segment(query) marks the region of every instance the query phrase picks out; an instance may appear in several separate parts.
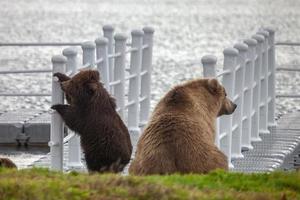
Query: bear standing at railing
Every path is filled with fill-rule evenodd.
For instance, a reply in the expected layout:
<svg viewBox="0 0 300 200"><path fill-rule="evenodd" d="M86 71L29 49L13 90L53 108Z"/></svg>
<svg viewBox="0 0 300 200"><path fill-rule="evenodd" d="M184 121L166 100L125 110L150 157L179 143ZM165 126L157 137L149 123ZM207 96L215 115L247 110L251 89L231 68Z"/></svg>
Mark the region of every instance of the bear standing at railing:
<svg viewBox="0 0 300 200"><path fill-rule="evenodd" d="M179 173L206 173L217 168L228 169L227 157L219 150L215 144L215 136L216 132L215 128L216 118L221 115L233 113L237 106L227 98L224 87L215 79L198 79L175 87L164 96L157 105L145 130L139 140L135 157L129 169L129 173L137 175L162 174Z"/></svg>
<svg viewBox="0 0 300 200"><path fill-rule="evenodd" d="M85 70L80 72L71 78L63 74L59 73L53 74L59 79L63 91L65 92L67 101L71 105L53 105L51 108L57 111L61 116L69 128L79 134L81 139L81 145L83 149L88 170L91 172L117 172L122 171L125 166L129 163L132 151L132 147L128 130L119 116L116 111L116 107L115 100L112 98L99 81L99 72L95 70Z"/></svg>

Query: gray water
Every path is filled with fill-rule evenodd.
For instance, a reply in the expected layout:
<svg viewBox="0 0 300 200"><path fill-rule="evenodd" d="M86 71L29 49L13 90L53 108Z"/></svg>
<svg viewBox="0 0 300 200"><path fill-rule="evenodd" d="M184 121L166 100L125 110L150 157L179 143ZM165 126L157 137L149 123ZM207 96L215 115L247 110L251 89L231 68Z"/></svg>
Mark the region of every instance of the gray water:
<svg viewBox="0 0 300 200"><path fill-rule="evenodd" d="M115 26L117 32L123 32L129 35L131 29L139 29L145 26L152 26L156 30L155 34L153 66L152 97L152 107L167 90L174 85L183 81L202 76L202 71L200 61L201 57L206 54L214 54L219 58L218 66L222 65L222 52L225 47L230 47L236 42L249 37L262 26L267 26L276 29L276 41L300 41L300 1L293 0L171 0L73 0L0 0L0 42L80 42L94 39L101 35L101 27L105 24L111 24ZM30 69L51 68L50 60L52 55L61 53L61 48L50 48L0 47L0 70L9 69ZM50 93L51 85L50 74L38 75L28 75L0 75L0 92L40 92ZM31 108L48 109L50 105L50 98L40 97L25 98L21 97L0 97L0 110L23 108ZM277 73L276 82L277 93L287 93L300 94L300 74L286 73ZM277 64L289 63L298 64L300 48L281 47L277 49ZM300 100L286 99L278 99L276 103L276 113L280 114L300 108ZM19 164L25 160L19 160L11 158Z"/></svg>
<svg viewBox="0 0 300 200"><path fill-rule="evenodd" d="M19 169L26 168L31 164L37 160L41 159L44 156L49 152L49 147L30 146L26 147L22 146L21 147L13 146L1 146L0 144L0 156L8 157L16 163Z"/></svg>

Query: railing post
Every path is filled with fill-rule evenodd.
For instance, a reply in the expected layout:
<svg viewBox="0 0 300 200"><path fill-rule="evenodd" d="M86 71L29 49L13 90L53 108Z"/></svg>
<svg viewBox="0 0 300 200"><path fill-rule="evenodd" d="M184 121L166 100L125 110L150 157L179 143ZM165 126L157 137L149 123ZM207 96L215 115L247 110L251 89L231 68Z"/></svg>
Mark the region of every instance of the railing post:
<svg viewBox="0 0 300 200"><path fill-rule="evenodd" d="M261 88L261 68L262 62L261 51L261 47L264 40L263 36L259 35L255 35L251 37L257 41L257 43L255 57L254 79L253 96L253 105L252 124L252 141L261 141L261 139L259 135L260 131L260 116Z"/></svg>
<svg viewBox="0 0 300 200"><path fill-rule="evenodd" d="M237 62L238 50L234 48L227 48L223 51L224 57L224 71L228 71L229 73L224 74L223 79L223 86L225 87L227 94L228 98L233 99L234 97L235 69L237 65ZM228 159L229 167L233 167L231 160L232 138L232 115L226 115L220 117L220 132L221 134L225 133L226 135L221 139L220 143L220 147L223 152L227 155Z"/></svg>
<svg viewBox="0 0 300 200"><path fill-rule="evenodd" d="M142 56L142 67L141 71L146 73L141 76L141 91L140 93L141 99L145 98L140 104L140 126L143 127L145 126L148 120L150 111L151 91L151 84L152 64L153 40L154 30L154 29L150 27L146 27L144 28L143 29L144 33L143 40L143 45L146 45L147 47L143 49Z"/></svg>
<svg viewBox="0 0 300 200"><path fill-rule="evenodd" d="M268 78L269 76L268 85L268 103L269 101L268 108L268 127L271 128L276 126L275 117L275 93L276 95L275 86L275 72L276 68L275 55L275 31L272 29L268 28L266 29L269 33L268 44Z"/></svg>
<svg viewBox="0 0 300 200"><path fill-rule="evenodd" d="M108 49L108 39L103 37L102 38L98 38L95 40L96 46L96 50L97 60L100 59L102 59L102 61L97 64L97 68L100 73L101 79L101 80L104 84L105 88L109 91L110 87L109 86L109 68Z"/></svg>
<svg viewBox="0 0 300 200"><path fill-rule="evenodd" d="M125 101L124 102L125 94L125 65L126 51L125 53L126 47L126 42L127 38L125 35L121 34L117 34L114 36L115 42L115 54L118 56L115 58L114 65L115 63L114 70L114 81L120 81L120 83L116 85L115 86L113 90L115 98L116 98L117 104L119 108L119 113L122 119L124 119L124 115Z"/></svg>
<svg viewBox="0 0 300 200"><path fill-rule="evenodd" d="M212 55L207 55L202 57L201 62L203 66L203 76L209 78L209 77L214 78L216 77L216 69L217 57L216 57ZM216 122L215 140L215 142L216 146L220 147L220 138L219 123L219 119L217 119Z"/></svg>
<svg viewBox="0 0 300 200"><path fill-rule="evenodd" d="M66 68L66 72L72 71L72 74L76 73L77 69L77 48L75 47L68 47L70 48L65 48L62 53L63 53L63 54L67 59Z"/></svg>
<svg viewBox="0 0 300 200"><path fill-rule="evenodd" d="M268 73L269 75L268 68L268 41L269 33L266 31L260 30L262 31L257 32L257 34L261 35L264 37L264 41L262 44L261 53L262 57L261 80L261 106L261 113L260 133L265 134L263 133L267 134L271 132L268 129Z"/></svg>
<svg viewBox="0 0 300 200"><path fill-rule="evenodd" d="M50 146L51 162L51 169L56 170L62 170L63 168L63 139L64 135L63 132L64 130L63 125L63 121L60 115L55 111L53 111L51 115L51 133L49 145ZM60 84L55 76L54 78L53 76L52 83L52 105L59 104L63 104L64 99L63 95L63 91L61 89ZM64 74L65 70L66 59L63 55L52 56L53 73L59 72Z"/></svg>
<svg viewBox="0 0 300 200"><path fill-rule="evenodd" d="M87 42L82 43L81 48L82 46L83 54L82 56L83 60L83 65L85 65L89 63L90 64L88 68L93 68L95 64L95 43L91 41L87 41Z"/></svg>
<svg viewBox="0 0 300 200"><path fill-rule="evenodd" d="M232 133L232 159L241 158L245 157L241 154L242 146L242 134L243 136L242 127L243 121L245 120L243 106L244 108L244 99L245 77L246 54L248 50L248 46L244 43L238 43L233 46L240 52L237 59L238 69L236 69L235 76L234 100L234 101L237 105L237 107L234 113L233 114L233 122L234 128L236 124L236 128Z"/></svg>
<svg viewBox="0 0 300 200"><path fill-rule="evenodd" d="M253 128L252 125L253 102L253 92L254 80L255 58L255 50L257 43L257 41L253 39L247 39L243 41L248 45L248 49L246 58L247 58L246 62L245 71L245 87L243 111L244 114L243 119L245 116L245 120L243 120L243 124L242 133L243 131L242 140L242 150L246 150L253 149L253 147L251 144L252 139L251 134Z"/></svg>
<svg viewBox="0 0 300 200"><path fill-rule="evenodd" d="M131 32L132 38L131 46L133 50L131 53L129 76L134 76L129 79L128 102L128 128L130 132L131 138L133 142L133 146L135 146L139 137L140 132L139 123L139 109L140 99L141 75L142 55L143 39L143 35L144 35L143 31L138 30L134 30Z"/></svg>
<svg viewBox="0 0 300 200"><path fill-rule="evenodd" d="M213 55L205 55L207 56L203 56L201 60L203 67L203 75L204 77L208 77L215 78L216 76L216 69L217 57Z"/></svg>
<svg viewBox="0 0 300 200"><path fill-rule="evenodd" d="M103 28L103 36L108 39L108 55L112 55L114 52L113 37L114 31L114 27L110 25L104 25ZM109 59L108 64L109 72L109 81L115 80L113 78L114 72L114 59Z"/></svg>
<svg viewBox="0 0 300 200"><path fill-rule="evenodd" d="M68 142L69 149L68 152L68 156L67 167L73 169L77 169L82 167L83 165L81 161L81 151L80 138L76 133ZM77 72L77 48L71 47L70 47L63 50L63 54L66 58L67 56L66 72L67 72L71 71L72 73L73 74ZM69 135L71 131L72 130L68 130Z"/></svg>

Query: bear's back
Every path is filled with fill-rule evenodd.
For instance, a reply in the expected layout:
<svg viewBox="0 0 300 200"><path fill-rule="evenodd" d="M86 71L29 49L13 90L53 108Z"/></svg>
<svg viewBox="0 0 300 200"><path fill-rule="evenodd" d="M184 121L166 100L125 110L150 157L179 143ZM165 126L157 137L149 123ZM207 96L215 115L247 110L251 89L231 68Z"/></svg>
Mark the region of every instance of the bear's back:
<svg viewBox="0 0 300 200"><path fill-rule="evenodd" d="M130 173L137 174L166 174L178 172L179 173L206 173L211 170L218 168L227 169L227 157L214 145L215 131L215 119L214 112L209 112L207 106L209 99L206 99L207 91L201 91L205 87L196 88L200 85L208 82L201 80L199 83L193 82L175 87L164 96L157 105L145 130L141 136L137 148L136 156L130 167Z"/></svg>

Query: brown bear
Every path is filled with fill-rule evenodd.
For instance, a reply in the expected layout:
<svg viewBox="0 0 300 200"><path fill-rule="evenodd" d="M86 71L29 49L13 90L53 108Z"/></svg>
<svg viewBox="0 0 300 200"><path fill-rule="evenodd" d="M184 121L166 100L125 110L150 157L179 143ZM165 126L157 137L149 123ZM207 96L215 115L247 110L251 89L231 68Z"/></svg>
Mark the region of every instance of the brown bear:
<svg viewBox="0 0 300 200"><path fill-rule="evenodd" d="M0 167L11 168L17 168L17 167L14 162L13 163L10 159L6 158L1 158L0 156Z"/></svg>
<svg viewBox="0 0 300 200"><path fill-rule="evenodd" d="M63 74L59 73L53 74L60 80L62 89L65 93L69 105L53 105L51 108L57 111L61 116L68 127L80 135L82 148L84 152L87 167L90 172L117 172L122 171L125 166L129 163L132 151L132 147L129 133L127 128L116 111L116 104L114 98L111 97L100 81L99 72L95 70L85 70L80 72L71 78Z"/></svg>
<svg viewBox="0 0 300 200"><path fill-rule="evenodd" d="M163 174L180 173L206 173L212 170L219 168L227 170L228 166L227 158L215 145L215 128L216 118L221 115L233 113L236 107L226 96L225 88L215 79L198 79L176 86L171 90L160 100L153 113L149 122L139 140L135 157L129 168L129 173L137 175Z"/></svg>

